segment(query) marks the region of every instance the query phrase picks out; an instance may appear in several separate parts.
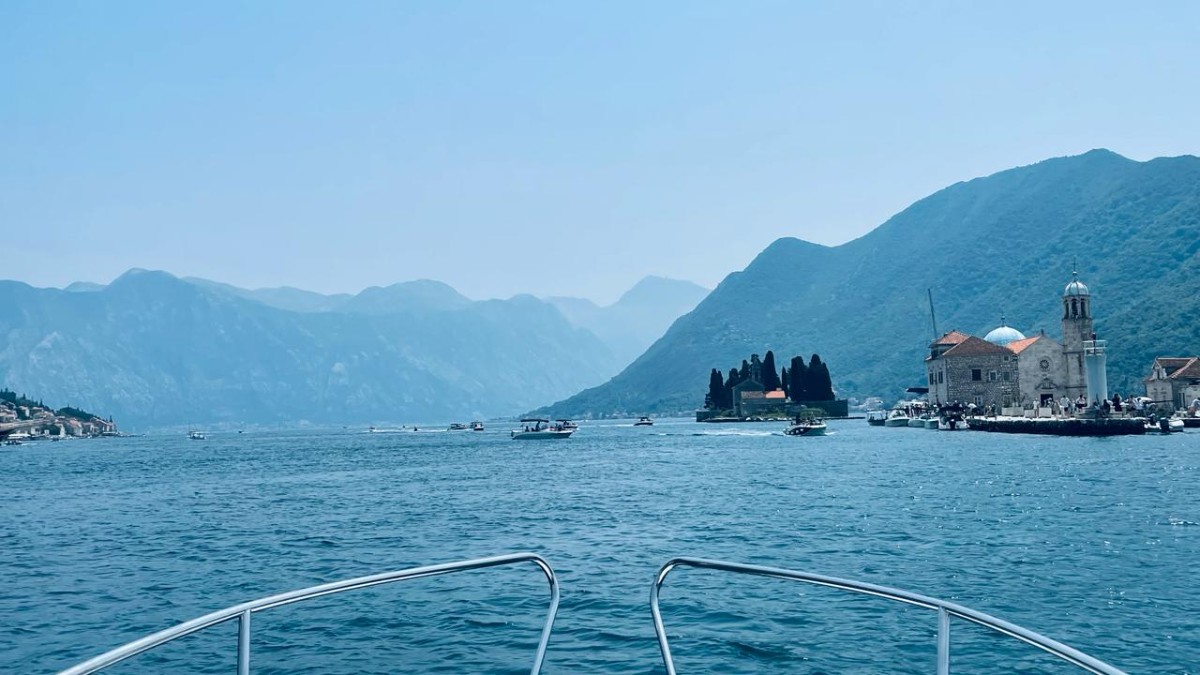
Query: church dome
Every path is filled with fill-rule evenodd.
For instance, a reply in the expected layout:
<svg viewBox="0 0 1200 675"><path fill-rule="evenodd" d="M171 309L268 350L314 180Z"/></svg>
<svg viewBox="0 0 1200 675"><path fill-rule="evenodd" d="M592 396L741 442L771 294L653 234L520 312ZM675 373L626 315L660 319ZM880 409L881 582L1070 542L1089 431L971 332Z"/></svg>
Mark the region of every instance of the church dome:
<svg viewBox="0 0 1200 675"><path fill-rule="evenodd" d="M1026 339L1026 336L1016 329L1004 325L1002 320L1002 325L989 332L984 338L988 342L1001 346L1005 346L1016 341Z"/></svg>
<svg viewBox="0 0 1200 675"><path fill-rule="evenodd" d="M1088 287L1077 279L1077 275L1073 274L1073 279L1065 288L1064 293L1064 297L1090 296L1090 293Z"/></svg>

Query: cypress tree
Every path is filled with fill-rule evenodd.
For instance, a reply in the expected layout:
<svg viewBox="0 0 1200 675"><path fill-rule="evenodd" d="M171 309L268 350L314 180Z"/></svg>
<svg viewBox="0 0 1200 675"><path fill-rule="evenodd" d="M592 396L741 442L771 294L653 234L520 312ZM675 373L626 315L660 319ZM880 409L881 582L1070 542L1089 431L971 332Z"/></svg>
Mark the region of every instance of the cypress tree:
<svg viewBox="0 0 1200 675"><path fill-rule="evenodd" d="M725 385L720 371L713 367L710 373L710 380L707 399L708 407L712 409L722 409L725 393Z"/></svg>
<svg viewBox="0 0 1200 675"><path fill-rule="evenodd" d="M789 372L786 366L781 369L780 381L781 379L781 387L786 395L784 396L790 397L789 380Z"/></svg>
<svg viewBox="0 0 1200 675"><path fill-rule="evenodd" d="M817 401L834 400L834 395L832 389L831 378L827 367L821 360L818 354L814 353L810 359L809 370L812 400Z"/></svg>
<svg viewBox="0 0 1200 675"><path fill-rule="evenodd" d="M733 388L738 386L742 381L738 380L738 368L730 368L730 376L725 378L725 398L721 400L721 410L733 410Z"/></svg>
<svg viewBox="0 0 1200 675"><path fill-rule="evenodd" d="M747 360L743 359L739 373L739 382L745 381L749 379L750 373L750 366Z"/></svg>
<svg viewBox="0 0 1200 675"><path fill-rule="evenodd" d="M773 351L768 350L762 363L763 383L764 391L773 391L781 387L781 381L777 371Z"/></svg>
<svg viewBox="0 0 1200 675"><path fill-rule="evenodd" d="M809 373L802 356L796 356L791 359L791 367L789 372L790 386L790 396L793 401L805 401L812 400L809 396Z"/></svg>

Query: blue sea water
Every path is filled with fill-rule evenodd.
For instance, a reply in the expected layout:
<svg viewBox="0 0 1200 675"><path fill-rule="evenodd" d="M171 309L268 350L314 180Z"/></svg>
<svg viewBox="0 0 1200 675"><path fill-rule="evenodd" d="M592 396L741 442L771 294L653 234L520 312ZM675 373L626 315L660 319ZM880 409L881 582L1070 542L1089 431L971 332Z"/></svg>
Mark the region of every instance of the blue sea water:
<svg viewBox="0 0 1200 675"><path fill-rule="evenodd" d="M835 421L827 438L781 437L778 424L716 426L664 419L648 429L615 422L589 423L566 441L517 442L497 423L484 432L212 434L205 442L169 435L0 447L0 672L48 673L175 623L245 600L327 581L395 569L521 550L545 555L561 578L562 602L544 673L653 673L662 671L648 608L649 586L659 566L673 556L688 555L795 568L890 585L955 601L1056 638L1133 673L1196 673L1200 668L1200 434L1084 439L874 428L859 420ZM255 673L527 672L548 598L545 580L531 564L388 585L256 614L252 649ZM795 583L680 569L663 588L664 615L680 672L928 673L934 664L936 616L927 610ZM1076 672L1031 648L957 620L951 633L955 673ZM233 672L237 625L230 623L140 656L111 672Z"/></svg>

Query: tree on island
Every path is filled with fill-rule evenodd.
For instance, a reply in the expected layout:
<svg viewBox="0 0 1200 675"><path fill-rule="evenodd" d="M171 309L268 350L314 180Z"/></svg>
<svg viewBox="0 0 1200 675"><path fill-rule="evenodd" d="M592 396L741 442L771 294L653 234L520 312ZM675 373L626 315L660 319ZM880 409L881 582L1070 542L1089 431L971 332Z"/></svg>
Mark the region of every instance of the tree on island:
<svg viewBox="0 0 1200 675"><path fill-rule="evenodd" d="M725 381L724 394L721 403L720 409L725 410L732 409L733 405L733 388L741 382L738 369L731 368Z"/></svg>
<svg viewBox="0 0 1200 675"><path fill-rule="evenodd" d="M786 396L790 397L789 372L786 366L781 369L780 382L780 387L784 392Z"/></svg>
<svg viewBox="0 0 1200 675"><path fill-rule="evenodd" d="M763 387L766 392L773 391L781 388L781 383L780 378L777 372L773 351L768 349L762 363L762 380Z"/></svg>
<svg viewBox="0 0 1200 675"><path fill-rule="evenodd" d="M831 378L828 368L821 360L818 354L813 353L808 368L808 393L811 398L805 400L819 401L834 400L835 396L832 389Z"/></svg>
<svg viewBox="0 0 1200 675"><path fill-rule="evenodd" d="M726 392L725 385L721 372L717 369L713 368L710 373L710 380L708 393L706 401L706 407L719 410L725 409Z"/></svg>
<svg viewBox="0 0 1200 675"><path fill-rule="evenodd" d="M789 398L794 401L801 401L814 400L809 398L808 381L808 370L805 364L803 357L797 356L791 359L791 366L789 372Z"/></svg>

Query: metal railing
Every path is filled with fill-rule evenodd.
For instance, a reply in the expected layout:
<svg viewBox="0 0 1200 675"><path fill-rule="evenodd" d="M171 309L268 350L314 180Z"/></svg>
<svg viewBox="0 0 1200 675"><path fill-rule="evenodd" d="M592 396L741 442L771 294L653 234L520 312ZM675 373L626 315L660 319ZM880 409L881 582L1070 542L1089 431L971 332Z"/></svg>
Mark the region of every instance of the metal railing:
<svg viewBox="0 0 1200 675"><path fill-rule="evenodd" d="M250 671L250 622L253 613L332 594L402 581L531 561L540 568L549 582L551 598L546 620L542 630L531 672L536 675L540 672L558 608L560 595L558 581L550 565L540 556L530 553L515 553L493 557L413 568L344 580L292 591L248 602L217 611L134 641L60 672L59 675L84 675L96 672L168 642L234 619L239 620L238 643L238 675L248 675Z"/></svg>
<svg viewBox="0 0 1200 675"><path fill-rule="evenodd" d="M1126 675L1122 671L1068 646L1013 624L963 606L907 591L872 584L816 574L769 567L693 558L676 558L665 564L660 570L651 589L651 611L660 649L667 675L677 675L661 616L659 605L660 590L668 574L677 567L693 567L797 581L874 596L934 610L938 612L937 653L937 675L947 675L950 671L950 617L954 616L988 628L1031 645L1096 675Z"/></svg>

